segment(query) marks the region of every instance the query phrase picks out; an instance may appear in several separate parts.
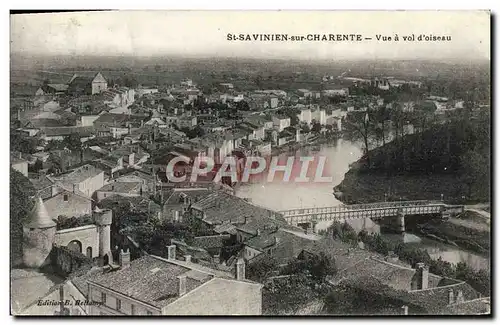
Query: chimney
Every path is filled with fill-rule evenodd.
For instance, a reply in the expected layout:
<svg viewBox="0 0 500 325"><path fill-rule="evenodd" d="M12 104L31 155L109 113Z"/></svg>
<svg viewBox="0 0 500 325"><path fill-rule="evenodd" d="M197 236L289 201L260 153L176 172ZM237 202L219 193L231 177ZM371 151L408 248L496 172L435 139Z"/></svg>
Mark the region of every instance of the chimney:
<svg viewBox="0 0 500 325"><path fill-rule="evenodd" d="M78 189L78 184L73 184L73 193L76 193Z"/></svg>
<svg viewBox="0 0 500 325"><path fill-rule="evenodd" d="M175 222L179 222L179 211L175 210L174 212L173 210L173 221Z"/></svg>
<svg viewBox="0 0 500 325"><path fill-rule="evenodd" d="M248 223L247 222L247 216L245 216L244 219L244 224Z"/></svg>
<svg viewBox="0 0 500 325"><path fill-rule="evenodd" d="M397 262L399 258L398 258L397 254L394 253L394 251L389 251L385 259L386 261L391 262Z"/></svg>
<svg viewBox="0 0 500 325"><path fill-rule="evenodd" d="M261 232L260 234L260 229L257 229L256 231L256 235L259 236L260 236Z"/></svg>
<svg viewBox="0 0 500 325"><path fill-rule="evenodd" d="M453 304L454 302L454 294L453 289L449 289L448 294L448 304Z"/></svg>
<svg viewBox="0 0 500 325"><path fill-rule="evenodd" d="M168 246L167 247L168 251L168 255L167 259L170 260L175 260L176 258L176 245L170 245Z"/></svg>
<svg viewBox="0 0 500 325"><path fill-rule="evenodd" d="M417 277L418 281L417 285L417 289L427 289L428 287L429 268L423 263L417 263Z"/></svg>
<svg viewBox="0 0 500 325"><path fill-rule="evenodd" d="M185 258L185 262L191 263L191 255L186 255L184 256Z"/></svg>
<svg viewBox="0 0 500 325"><path fill-rule="evenodd" d="M183 296L186 292L186 275L180 275L176 278L178 278L178 294L179 296Z"/></svg>
<svg viewBox="0 0 500 325"><path fill-rule="evenodd" d="M460 303L464 302L463 292L462 290L458 290L457 296L456 299L456 303Z"/></svg>
<svg viewBox="0 0 500 325"><path fill-rule="evenodd" d="M217 254L213 256L213 260L216 264L220 264L220 254Z"/></svg>
<svg viewBox="0 0 500 325"><path fill-rule="evenodd" d="M236 279L239 280L244 280L245 278L245 261L241 258L239 258L236 264Z"/></svg>
<svg viewBox="0 0 500 325"><path fill-rule="evenodd" d="M22 154L20 151L18 154L18 159L22 159Z"/></svg>
<svg viewBox="0 0 500 325"><path fill-rule="evenodd" d="M405 305L401 307L402 311L402 315L408 315L408 306Z"/></svg>
<svg viewBox="0 0 500 325"><path fill-rule="evenodd" d="M122 249L120 250L119 259L119 263L121 267L121 268L125 268L129 266L130 264L130 253L128 247L125 251Z"/></svg>

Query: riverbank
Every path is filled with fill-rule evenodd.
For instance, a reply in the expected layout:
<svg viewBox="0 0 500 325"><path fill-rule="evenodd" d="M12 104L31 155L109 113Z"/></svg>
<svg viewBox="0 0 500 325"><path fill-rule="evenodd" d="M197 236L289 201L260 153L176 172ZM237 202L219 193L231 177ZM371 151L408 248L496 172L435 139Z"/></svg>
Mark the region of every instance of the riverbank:
<svg viewBox="0 0 500 325"><path fill-rule="evenodd" d="M346 204L366 203L386 201L411 200L443 200L447 203L468 204L472 203L464 198L467 189L461 182L455 173L425 174L403 174L389 175L376 169L367 168L366 161L361 159L351 165L342 182L334 189L336 198ZM489 220L486 220L472 211L466 211L460 216L445 221L433 219L407 222L406 228L409 232L485 256L489 256L490 246L490 233ZM375 154L392 154L391 150L384 148L374 150Z"/></svg>
<svg viewBox="0 0 500 325"><path fill-rule="evenodd" d="M462 192L460 188L457 188L457 179L455 175L399 175L387 176L386 174L359 170L357 167L352 167L345 175L344 179L336 188L343 195L337 198L347 204L368 203L385 201L410 200L440 200L442 194L445 201L456 203L462 200Z"/></svg>
<svg viewBox="0 0 500 325"><path fill-rule="evenodd" d="M477 253L483 256L489 256L490 248L490 230L480 230L476 227L465 224L461 224L459 219L452 218L446 221L438 220L430 220L424 223L417 224L413 226L407 226L407 230L413 233L430 238L473 252Z"/></svg>

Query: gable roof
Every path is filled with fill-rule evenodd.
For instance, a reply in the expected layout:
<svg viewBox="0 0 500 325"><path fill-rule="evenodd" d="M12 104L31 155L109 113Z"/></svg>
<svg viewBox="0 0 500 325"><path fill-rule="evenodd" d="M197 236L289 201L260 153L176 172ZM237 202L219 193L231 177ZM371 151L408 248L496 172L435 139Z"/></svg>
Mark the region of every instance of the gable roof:
<svg viewBox="0 0 500 325"><path fill-rule="evenodd" d="M213 191L211 194L207 195L192 205L192 207L203 212L204 214L204 221L211 224L216 224L229 221L240 223L244 223L246 217L248 221L258 216L264 217L268 217L271 215L276 215L276 218L280 218L280 215L273 211L252 204L241 198L227 193L223 191Z"/></svg>
<svg viewBox="0 0 500 325"><path fill-rule="evenodd" d="M125 295L158 308L162 308L179 298L178 285L178 276L186 276L186 294L212 279L213 275L188 268L166 260L147 255L132 261L128 267L96 275L89 281Z"/></svg>

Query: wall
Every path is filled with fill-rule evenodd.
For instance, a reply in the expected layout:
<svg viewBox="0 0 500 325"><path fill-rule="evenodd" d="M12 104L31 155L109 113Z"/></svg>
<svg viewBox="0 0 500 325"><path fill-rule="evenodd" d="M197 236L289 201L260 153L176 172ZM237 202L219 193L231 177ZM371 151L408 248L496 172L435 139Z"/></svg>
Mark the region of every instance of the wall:
<svg viewBox="0 0 500 325"><path fill-rule="evenodd" d="M248 246L245 246L244 249L244 258L247 260L251 259L263 253L258 250Z"/></svg>
<svg viewBox="0 0 500 325"><path fill-rule="evenodd" d="M89 178L83 181L78 184L78 189L85 194L90 197L91 197L93 193L99 189L104 186L104 172L102 172L95 176L96 177Z"/></svg>
<svg viewBox="0 0 500 325"><path fill-rule="evenodd" d="M98 226L94 225L89 225L80 227L61 230L56 232L55 243L60 246L67 246L70 242L74 240L78 240L82 245L82 254L86 254L87 247L92 247L92 258L99 256L99 235Z"/></svg>
<svg viewBox="0 0 500 325"><path fill-rule="evenodd" d="M261 315L262 311L262 285L258 284L218 278L214 278L208 282L188 293L162 309L162 315Z"/></svg>
<svg viewBox="0 0 500 325"><path fill-rule="evenodd" d="M97 302L102 302L102 293L106 293L106 303L101 305L92 305L90 309L90 315L132 315L132 309L131 305L134 305L134 315L147 315L148 311L153 315L159 315L160 311L154 307L144 303L131 299L128 297L107 289L96 284L90 283L89 300ZM121 309L117 311L117 299L121 300Z"/></svg>
<svg viewBox="0 0 500 325"><path fill-rule="evenodd" d="M52 249L53 241L55 237L56 228L55 226L51 228L29 230L28 228L23 228L23 237L22 241L23 245L23 262L26 266L36 268L46 265L50 262L50 253Z"/></svg>
<svg viewBox="0 0 500 325"><path fill-rule="evenodd" d="M94 81L96 82L92 82L92 94L97 94L103 91L107 90L107 82L103 81Z"/></svg>
<svg viewBox="0 0 500 325"><path fill-rule="evenodd" d="M81 216L87 214L91 214L92 210L91 205L91 200L75 194L67 191L64 191L43 202L50 216L55 217L62 215L69 217L77 216ZM65 194L68 200L64 201Z"/></svg>
<svg viewBox="0 0 500 325"><path fill-rule="evenodd" d="M100 116L98 115L90 115L88 116L81 116L81 126L93 126L94 121Z"/></svg>

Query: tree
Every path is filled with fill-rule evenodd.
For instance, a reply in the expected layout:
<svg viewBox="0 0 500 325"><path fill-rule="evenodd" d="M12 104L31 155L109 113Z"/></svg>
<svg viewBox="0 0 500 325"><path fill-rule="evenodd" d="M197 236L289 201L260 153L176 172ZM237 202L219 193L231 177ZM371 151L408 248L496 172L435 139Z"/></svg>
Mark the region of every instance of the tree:
<svg viewBox="0 0 500 325"><path fill-rule="evenodd" d="M256 257L258 260L254 262L248 264L247 271L248 278L255 281L263 283L274 271L278 269L279 265L278 261L273 257L263 252L263 256Z"/></svg>
<svg viewBox="0 0 500 325"><path fill-rule="evenodd" d="M36 151L36 147L38 146L40 141L36 138L25 136L20 134L16 132L11 132L11 140L10 138L11 151L16 151L24 153L33 153Z"/></svg>
<svg viewBox="0 0 500 325"><path fill-rule="evenodd" d="M365 151L366 159L368 166L370 166L369 145L369 140L374 136L373 118L371 118L368 112L356 112L352 114L349 114L345 124L346 126L346 131L350 136L351 138L356 139L361 138L363 142L365 147Z"/></svg>
<svg viewBox="0 0 500 325"><path fill-rule="evenodd" d="M316 259L310 260L310 264L307 265L310 273L313 279L318 283L322 283L326 278L328 276L334 275L337 271L335 260L327 255L323 252L320 252L318 257Z"/></svg>
<svg viewBox="0 0 500 325"><path fill-rule="evenodd" d="M307 133L311 132L311 129L307 122L300 122L300 128L302 133Z"/></svg>
<svg viewBox="0 0 500 325"><path fill-rule="evenodd" d="M64 139L63 142L65 146L69 149L73 151L76 150L81 150L81 145L82 145L79 134L74 133Z"/></svg>
<svg viewBox="0 0 500 325"><path fill-rule="evenodd" d="M321 125L318 121L314 120L312 122L311 132L318 133L321 131Z"/></svg>
<svg viewBox="0 0 500 325"><path fill-rule="evenodd" d="M468 188L468 197L471 198L475 184L476 185L484 186L484 182L488 182L489 175L488 174L488 167L490 163L489 158L478 150L469 150L463 154L460 158L460 162L462 173L462 178L464 182Z"/></svg>
<svg viewBox="0 0 500 325"><path fill-rule="evenodd" d="M29 180L19 172L11 168L10 171L10 244L11 268L22 256L22 239L23 231L22 224L26 221L33 206L33 197L35 194L35 189Z"/></svg>

